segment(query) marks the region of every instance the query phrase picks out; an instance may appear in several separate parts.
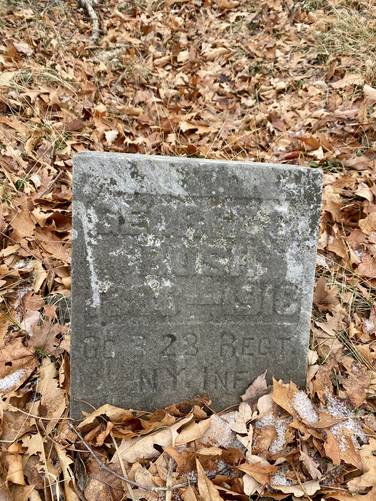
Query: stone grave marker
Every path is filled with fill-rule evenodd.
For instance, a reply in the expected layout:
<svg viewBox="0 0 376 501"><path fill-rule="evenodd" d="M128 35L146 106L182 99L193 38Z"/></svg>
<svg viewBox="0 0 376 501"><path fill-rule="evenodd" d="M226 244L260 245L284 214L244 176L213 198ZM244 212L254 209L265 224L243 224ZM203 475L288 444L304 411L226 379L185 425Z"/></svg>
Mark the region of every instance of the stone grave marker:
<svg viewBox="0 0 376 501"><path fill-rule="evenodd" d="M81 153L74 158L73 263L71 378L72 416L78 417L81 410L106 403L133 408L152 409L205 393L210 395L217 410L235 403L253 378L267 369L269 375L304 384L305 378L322 179L320 171L295 166L109 153Z"/></svg>

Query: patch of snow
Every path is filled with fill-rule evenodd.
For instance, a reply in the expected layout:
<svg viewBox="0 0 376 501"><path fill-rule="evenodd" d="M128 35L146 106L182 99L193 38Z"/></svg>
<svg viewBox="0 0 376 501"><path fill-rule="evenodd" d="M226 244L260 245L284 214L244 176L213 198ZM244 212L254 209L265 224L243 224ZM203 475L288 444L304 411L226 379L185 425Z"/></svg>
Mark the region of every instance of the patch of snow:
<svg viewBox="0 0 376 501"><path fill-rule="evenodd" d="M259 428L273 426L276 432L276 437L271 444L269 451L273 454L280 452L286 444L285 434L287 430L287 423L284 419L276 418L271 415L267 415L262 418L256 422L256 427Z"/></svg>
<svg viewBox="0 0 376 501"><path fill-rule="evenodd" d="M329 396L327 400L327 410L333 417L345 419L343 421L332 426L330 430L338 441L340 449L344 452L347 448L345 437L345 433L350 434L354 447L359 448L358 439L362 442L366 442L366 437L361 427L356 420L351 409L343 402L332 396Z"/></svg>
<svg viewBox="0 0 376 501"><path fill-rule="evenodd" d="M21 368L6 376L0 379L0 391L7 391L11 390L14 386L18 384L23 375L25 371L25 370Z"/></svg>
<svg viewBox="0 0 376 501"><path fill-rule="evenodd" d="M334 417L341 418L350 417L353 415L352 414L351 410L347 407L345 403L332 396L328 396L327 401L327 409L330 414Z"/></svg>
<svg viewBox="0 0 376 501"><path fill-rule="evenodd" d="M280 452L284 447L286 444L285 434L287 430L287 423L282 420L278 420L275 425L277 436L275 440L272 443L269 450L273 454Z"/></svg>
<svg viewBox="0 0 376 501"><path fill-rule="evenodd" d="M278 472L274 474L271 479L271 485L280 486L287 486L291 485L291 481L285 477L284 473L280 472Z"/></svg>
<svg viewBox="0 0 376 501"><path fill-rule="evenodd" d="M229 413L221 417L216 415L212 415L210 419L210 426L203 436L201 440L204 443L209 443L218 447L222 447L226 448L231 447L237 447L242 444L240 444L230 427L229 422L235 422L235 413Z"/></svg>
<svg viewBox="0 0 376 501"><path fill-rule="evenodd" d="M308 423L312 424L318 421L318 415L312 403L308 397L303 391L299 391L294 397L292 401L292 404L294 408L299 415L301 419Z"/></svg>
<svg viewBox="0 0 376 501"><path fill-rule="evenodd" d="M370 333L374 331L375 327L375 326L372 320L368 319L365 319L364 322L364 327L367 333Z"/></svg>
<svg viewBox="0 0 376 501"><path fill-rule="evenodd" d="M256 422L256 427L259 428L271 426L274 426L275 420L274 416L272 415L267 415L263 417Z"/></svg>
<svg viewBox="0 0 376 501"><path fill-rule="evenodd" d="M188 483L193 483L193 484L197 483L197 474L193 471L191 471L186 474L186 479Z"/></svg>

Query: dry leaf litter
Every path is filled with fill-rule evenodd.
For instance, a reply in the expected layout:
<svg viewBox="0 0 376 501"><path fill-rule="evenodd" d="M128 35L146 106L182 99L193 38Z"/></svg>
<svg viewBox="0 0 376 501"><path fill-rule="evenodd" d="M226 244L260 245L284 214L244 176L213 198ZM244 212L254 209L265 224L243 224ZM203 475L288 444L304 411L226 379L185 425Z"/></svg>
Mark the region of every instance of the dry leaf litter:
<svg viewBox="0 0 376 501"><path fill-rule="evenodd" d="M0 493L1 500L147 500L202 501L262 499L364 501L376 500L376 312L374 303L376 272L376 134L375 11L367 0L268 0L260 3L243 0L110 0L95 3L101 31L95 44L91 39L90 17L74 0L50 1L0 1L0 189L2 199L0 221L0 296L1 300L0 355L1 426ZM133 152L289 163L320 167L325 174L307 387L298 389L293 382L274 381L269 389L263 374L252 383L237 408L216 414L211 411L209 397L196 398L151 413L106 405L74 424L68 418L70 321L71 157L82 150Z"/></svg>

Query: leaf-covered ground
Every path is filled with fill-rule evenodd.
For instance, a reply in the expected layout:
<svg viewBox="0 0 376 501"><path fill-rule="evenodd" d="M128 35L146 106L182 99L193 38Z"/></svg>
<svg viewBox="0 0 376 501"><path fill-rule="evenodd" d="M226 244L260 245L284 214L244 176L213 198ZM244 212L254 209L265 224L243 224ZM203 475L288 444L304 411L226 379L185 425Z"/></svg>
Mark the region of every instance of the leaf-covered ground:
<svg viewBox="0 0 376 501"><path fill-rule="evenodd" d="M376 16L370 0L259 0L104 0L96 6L102 32L96 45L91 42L91 20L74 0L1 0L0 5L0 187L2 200L0 220L0 292L1 296L0 357L1 424L0 429L0 500L166 500L181 501L281 499L369 501L376 500L376 306L376 162ZM71 157L81 150L101 150L294 163L324 169L325 180L307 387L298 389L293 382L276 382L268 389L262 375L250 386L237 410L213 415L208 399L197 399L151 413L105 406L74 426L67 418L70 332L69 325L71 198Z"/></svg>

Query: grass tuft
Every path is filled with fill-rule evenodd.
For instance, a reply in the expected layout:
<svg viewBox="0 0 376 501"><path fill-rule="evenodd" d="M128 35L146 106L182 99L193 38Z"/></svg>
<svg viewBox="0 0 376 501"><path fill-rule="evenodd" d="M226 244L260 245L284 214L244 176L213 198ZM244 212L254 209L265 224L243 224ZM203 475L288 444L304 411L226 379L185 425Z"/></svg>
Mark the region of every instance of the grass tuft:
<svg viewBox="0 0 376 501"><path fill-rule="evenodd" d="M319 51L335 58L349 58L348 64L352 69L352 71L361 71L368 80L373 81L376 77L376 11L371 1L343 0L339 2L327 2L327 9L325 9L328 14L321 23L320 30L316 32L316 39Z"/></svg>

